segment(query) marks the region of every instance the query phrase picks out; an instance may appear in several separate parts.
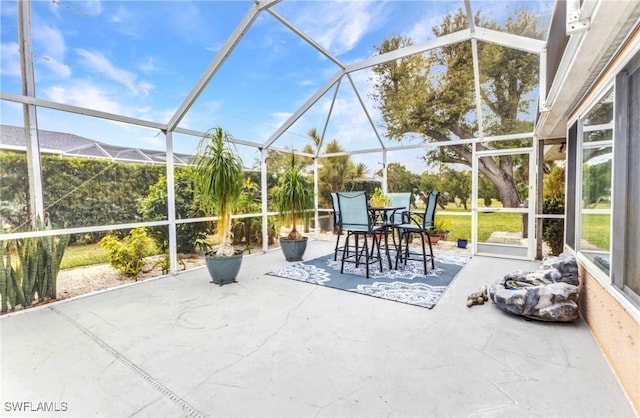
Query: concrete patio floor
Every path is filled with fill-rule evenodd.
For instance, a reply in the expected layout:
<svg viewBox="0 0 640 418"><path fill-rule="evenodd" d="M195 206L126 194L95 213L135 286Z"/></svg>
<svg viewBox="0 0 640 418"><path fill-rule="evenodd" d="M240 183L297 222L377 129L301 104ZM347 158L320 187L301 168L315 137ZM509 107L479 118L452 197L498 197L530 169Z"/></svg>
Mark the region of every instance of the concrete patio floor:
<svg viewBox="0 0 640 418"><path fill-rule="evenodd" d="M211 284L205 267L190 271L2 317L0 321L2 341L1 376L2 416L136 416L169 417L191 416L232 417L335 417L422 416L445 417L491 416L512 417L633 417L634 411L584 322L561 324L530 321L504 313L491 304L466 308L466 295L516 269L537 269L540 264L474 256L433 310L264 275L285 262L280 250L245 257L238 283L221 287ZM305 260L332 252L332 241L310 241ZM18 407L27 408L28 412L14 412Z"/></svg>

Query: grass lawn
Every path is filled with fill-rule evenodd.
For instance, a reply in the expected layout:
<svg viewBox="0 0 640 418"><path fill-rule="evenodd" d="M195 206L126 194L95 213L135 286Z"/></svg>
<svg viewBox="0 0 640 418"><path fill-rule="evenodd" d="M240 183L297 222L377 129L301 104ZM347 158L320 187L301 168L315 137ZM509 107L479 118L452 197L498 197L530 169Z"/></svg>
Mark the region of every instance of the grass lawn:
<svg viewBox="0 0 640 418"><path fill-rule="evenodd" d="M68 246L65 251L60 268L63 269L67 269L91 265L105 263L107 262L107 255L105 250L96 243L92 244L77 246Z"/></svg>
<svg viewBox="0 0 640 418"><path fill-rule="evenodd" d="M582 214L582 229L581 238L586 241L602 250L609 251L610 245L610 214Z"/></svg>
<svg viewBox="0 0 640 418"><path fill-rule="evenodd" d="M76 246L68 246L66 249L62 259L60 269L68 269L104 263L108 262L106 251L100 247L98 243L91 244ZM151 254L156 255L161 253L158 249L151 251Z"/></svg>
<svg viewBox="0 0 640 418"><path fill-rule="evenodd" d="M495 231L518 232L522 232L522 215L518 213L479 213L479 225L478 238L479 242L485 242L491 235ZM464 213L467 215L454 215L442 214L442 208L438 207L436 214L436 220L444 221L446 225L446 229L450 231L448 239L454 241L460 238L471 239L471 211L457 206L453 203L449 203L444 210L448 212L453 212ZM501 208L502 206L500 202L494 201L490 207ZM480 207L484 207L483 203Z"/></svg>
<svg viewBox="0 0 640 418"><path fill-rule="evenodd" d="M522 215L518 213L479 213L479 227L478 236L479 242L485 242L491 235L495 231L521 232ZM436 213L436 219L441 219L448 225L447 228L450 231L448 240L456 240L460 238L470 239L471 235L471 216L448 215Z"/></svg>

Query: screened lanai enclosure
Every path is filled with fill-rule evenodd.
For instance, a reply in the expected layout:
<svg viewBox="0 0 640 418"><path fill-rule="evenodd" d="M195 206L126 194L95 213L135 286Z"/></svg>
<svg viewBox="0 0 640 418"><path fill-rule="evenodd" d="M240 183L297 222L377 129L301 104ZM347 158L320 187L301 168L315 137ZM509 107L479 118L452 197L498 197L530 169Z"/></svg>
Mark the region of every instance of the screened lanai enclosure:
<svg viewBox="0 0 640 418"><path fill-rule="evenodd" d="M252 251L265 251L277 245L281 227L269 196L292 150L314 185L315 208L305 223L305 233L312 238L332 230L330 192L381 188L383 192L413 191L418 206L421 194L436 189L442 192L436 218L449 233L448 240L470 238L472 253L527 259L540 258L553 238L543 237L543 222L559 222L561 244L564 191L564 142L533 135L538 112L555 99L546 79L548 69L558 58L547 43L554 7L567 8L561 30L580 30L581 21L572 19L572 3L545 1L370 1L344 2L322 1L75 2L54 0L50 2L1 1L2 27L0 214L3 241L41 236L70 237L70 245L94 243L109 232L121 238L135 228L146 227L171 260L171 272L177 272L178 253L193 252L215 227L216 214L205 212L194 198L191 164L202 135L217 125L229 132L246 171L240 212L234 215L234 243Z"/></svg>

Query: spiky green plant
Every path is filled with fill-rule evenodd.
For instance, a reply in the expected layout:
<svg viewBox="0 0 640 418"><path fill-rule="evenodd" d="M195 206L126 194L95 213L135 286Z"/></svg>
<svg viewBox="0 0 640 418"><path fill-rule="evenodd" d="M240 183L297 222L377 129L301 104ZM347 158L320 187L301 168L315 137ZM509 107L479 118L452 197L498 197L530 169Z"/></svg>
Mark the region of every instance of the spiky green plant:
<svg viewBox="0 0 640 418"><path fill-rule="evenodd" d="M213 211L218 218L216 231L220 239L221 243L214 255L220 256L231 256L235 254L231 239L231 215L236 211L239 198L241 193L244 176L242 162L238 155L234 151L229 133L218 126L206 132L201 140L195 160L196 166L194 176L195 191L203 210L209 212Z"/></svg>
<svg viewBox="0 0 640 418"><path fill-rule="evenodd" d="M284 219L287 225L291 225L291 230L285 239L294 240L298 240L302 239L302 235L298 232L296 227L299 222L303 218L306 211L313 208L313 190L310 182L300 166L296 165L295 158L295 154L292 152L289 166L281 176L273 194L273 200L276 208L280 215L281 219Z"/></svg>
<svg viewBox="0 0 640 418"><path fill-rule="evenodd" d="M41 302L48 298L55 299L57 295L57 277L62 258L70 238L68 234L58 237L36 237L4 241L0 247L0 281L1 311L6 313L9 308L13 309L20 304L24 307L31 306L36 297ZM12 252L17 255L16 260L11 256Z"/></svg>

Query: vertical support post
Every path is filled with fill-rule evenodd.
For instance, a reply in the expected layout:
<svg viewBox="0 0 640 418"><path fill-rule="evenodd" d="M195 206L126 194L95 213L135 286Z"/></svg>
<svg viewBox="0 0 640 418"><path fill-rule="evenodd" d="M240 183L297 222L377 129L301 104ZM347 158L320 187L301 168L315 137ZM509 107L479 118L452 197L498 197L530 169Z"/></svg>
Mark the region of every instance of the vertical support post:
<svg viewBox="0 0 640 418"><path fill-rule="evenodd" d="M543 110L548 109L547 100L547 92L548 88L547 83L547 50L546 48L541 51L539 55L539 108Z"/></svg>
<svg viewBox="0 0 640 418"><path fill-rule="evenodd" d="M319 203L319 189L318 182L319 178L318 173L318 161L317 157L313 157L314 177L314 210L315 222L314 235L316 240L320 239L319 238L319 215L318 211Z"/></svg>
<svg viewBox="0 0 640 418"><path fill-rule="evenodd" d="M31 222L33 230L37 229L38 219L44 220L44 207L42 185L42 176L36 106L29 104L23 104L23 112L29 184ZM22 91L23 96L35 97L35 77L34 73L31 34L30 1L18 1L18 22Z"/></svg>
<svg viewBox="0 0 640 418"><path fill-rule="evenodd" d="M473 142L472 147L472 200L471 204L472 214L471 230L472 250L472 255L477 254L478 242L478 236L477 232L478 226L478 188L479 184L478 177L479 173L478 168L478 157L476 155L478 144ZM477 43L475 38L471 40L472 44L473 69L474 73L474 82L476 105L476 117L478 125L479 135L480 140L484 139L483 128L483 119L481 93L479 69L479 61Z"/></svg>
<svg viewBox="0 0 640 418"><path fill-rule="evenodd" d="M533 260L536 258L538 229L534 227L538 224L536 215L539 209L539 198L542 194L539 186L542 173L540 170L540 149L545 147L539 147L540 143L535 136L533 139L533 151L529 153L529 170L530 174L529 182L528 213L528 222L527 226L528 232L528 259Z"/></svg>
<svg viewBox="0 0 640 418"><path fill-rule="evenodd" d="M313 157L313 200L314 216L315 222L314 235L315 239L320 239L320 217L318 214L318 207L320 199L320 190L318 187L318 157Z"/></svg>
<svg viewBox="0 0 640 418"><path fill-rule="evenodd" d="M260 161L261 169L261 193L262 215L262 248L265 253L268 251L268 218L267 214L268 210L267 191L267 165L266 161L267 155L267 149L263 148L259 151L261 151L261 157Z"/></svg>
<svg viewBox="0 0 640 418"><path fill-rule="evenodd" d="M383 174L382 189L383 193L387 194L388 188L388 171L387 156L388 152L387 149L383 149L382 153L383 159Z"/></svg>
<svg viewBox="0 0 640 418"><path fill-rule="evenodd" d="M175 204L175 184L174 169L173 146L173 131L169 131L165 133L166 139L166 156L167 196L167 215L169 223L168 227L169 231L169 249L170 271L171 275L177 275L177 230Z"/></svg>
<svg viewBox="0 0 640 418"><path fill-rule="evenodd" d="M543 205L544 159L544 139L534 139L534 144L537 144L536 157L537 155L536 162L537 171L536 186L537 191L536 198L536 217L535 215L536 223L535 229L536 251L535 259L542 259L542 248L543 218L537 216L543 214Z"/></svg>

